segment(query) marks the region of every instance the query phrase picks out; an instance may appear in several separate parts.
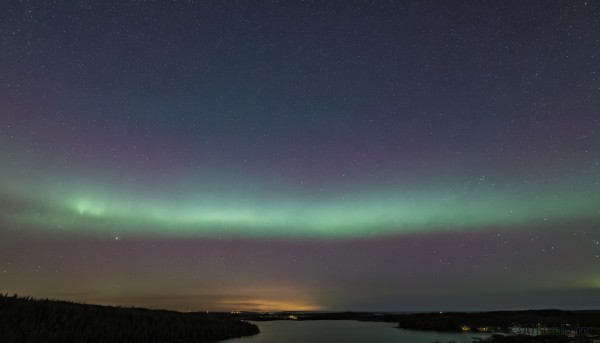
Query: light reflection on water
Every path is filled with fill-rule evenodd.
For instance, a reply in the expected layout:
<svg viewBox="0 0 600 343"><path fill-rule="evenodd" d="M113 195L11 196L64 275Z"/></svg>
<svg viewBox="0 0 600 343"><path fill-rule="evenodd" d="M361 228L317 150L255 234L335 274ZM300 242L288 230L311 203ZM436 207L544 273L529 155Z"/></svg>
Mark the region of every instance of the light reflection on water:
<svg viewBox="0 0 600 343"><path fill-rule="evenodd" d="M394 328L397 324L393 323L363 322L348 320L316 320L314 321L285 321L253 322L260 327L261 333L254 336L231 339L221 342L228 343L296 343L355 342L383 343L394 342L419 343L430 343L437 342L446 343L450 342L463 343L470 343L475 341L475 337L480 338L490 337L490 334L468 333L452 333L404 330Z"/></svg>

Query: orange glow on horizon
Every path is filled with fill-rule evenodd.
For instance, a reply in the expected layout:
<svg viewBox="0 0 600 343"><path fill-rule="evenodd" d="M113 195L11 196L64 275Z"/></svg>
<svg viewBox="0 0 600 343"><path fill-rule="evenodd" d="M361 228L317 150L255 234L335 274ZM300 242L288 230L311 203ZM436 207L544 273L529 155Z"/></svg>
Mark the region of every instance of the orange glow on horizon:
<svg viewBox="0 0 600 343"><path fill-rule="evenodd" d="M240 302L235 300L229 301L223 301L220 305L224 308L231 308L227 311L243 311L266 312L291 311L316 311L321 309L321 307L314 305L298 301L284 301L261 299L252 299L254 300Z"/></svg>

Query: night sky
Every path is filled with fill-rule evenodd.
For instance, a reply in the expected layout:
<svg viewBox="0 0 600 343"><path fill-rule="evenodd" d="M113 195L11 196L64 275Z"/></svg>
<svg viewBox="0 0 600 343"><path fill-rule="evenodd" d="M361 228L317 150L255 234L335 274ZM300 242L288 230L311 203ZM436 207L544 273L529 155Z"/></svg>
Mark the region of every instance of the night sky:
<svg viewBox="0 0 600 343"><path fill-rule="evenodd" d="M0 292L94 303L186 310L479 310L545 308L600 308L600 2L590 1L165 1L57 1L5 2L0 10Z"/></svg>

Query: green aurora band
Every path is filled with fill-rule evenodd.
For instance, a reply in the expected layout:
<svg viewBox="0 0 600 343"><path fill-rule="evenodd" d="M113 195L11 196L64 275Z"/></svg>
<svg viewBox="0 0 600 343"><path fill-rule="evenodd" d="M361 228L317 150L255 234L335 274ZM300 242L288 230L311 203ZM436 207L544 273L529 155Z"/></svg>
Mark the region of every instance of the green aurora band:
<svg viewBox="0 0 600 343"><path fill-rule="evenodd" d="M110 235L121 237L245 237L346 238L409 234L451 230L481 230L495 227L512 228L548 222L554 223L597 219L599 214L600 195L585 187L591 181L575 177L553 184L534 184L501 187L497 185L478 187L455 182L453 188L437 188L429 184L419 187L374 187L359 191L354 189L313 196L297 192L238 191L229 189L221 191L216 187L209 191L194 190L151 193L111 189L107 187L71 185L64 181L59 183L46 181L32 186L16 181L1 191L5 199L20 199L20 205L3 214L4 220L20 227L67 234Z"/></svg>

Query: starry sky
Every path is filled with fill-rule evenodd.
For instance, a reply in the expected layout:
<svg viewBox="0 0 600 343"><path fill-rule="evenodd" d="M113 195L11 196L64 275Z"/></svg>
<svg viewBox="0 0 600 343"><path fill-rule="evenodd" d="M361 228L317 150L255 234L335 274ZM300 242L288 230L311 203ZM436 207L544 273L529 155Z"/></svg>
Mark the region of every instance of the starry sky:
<svg viewBox="0 0 600 343"><path fill-rule="evenodd" d="M231 1L8 1L0 11L0 292L94 303L185 310L355 310L404 311L551 308L587 309L600 307L600 21L600 2L586 1Z"/></svg>

